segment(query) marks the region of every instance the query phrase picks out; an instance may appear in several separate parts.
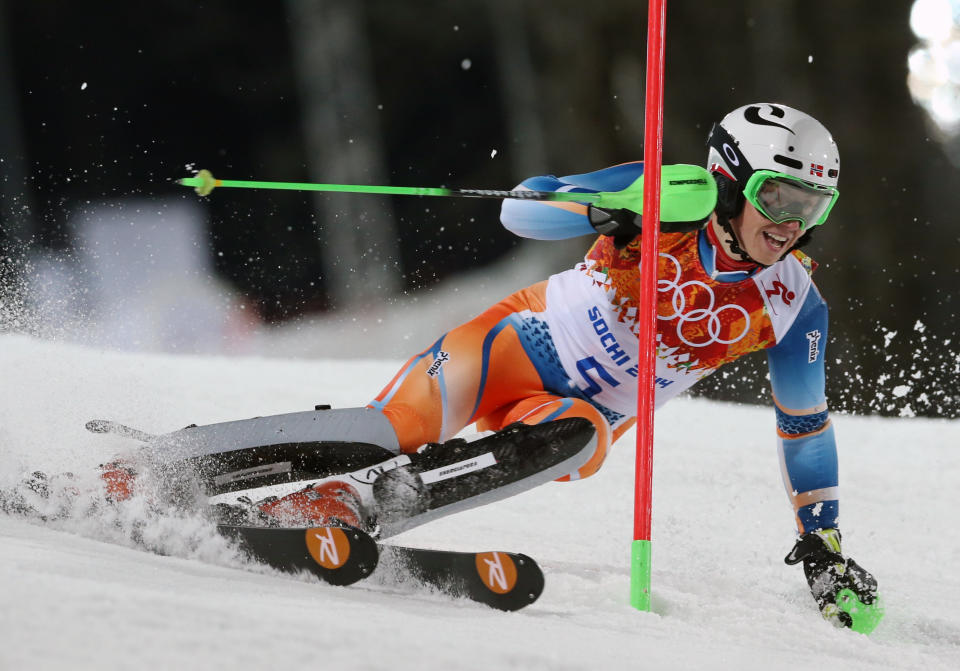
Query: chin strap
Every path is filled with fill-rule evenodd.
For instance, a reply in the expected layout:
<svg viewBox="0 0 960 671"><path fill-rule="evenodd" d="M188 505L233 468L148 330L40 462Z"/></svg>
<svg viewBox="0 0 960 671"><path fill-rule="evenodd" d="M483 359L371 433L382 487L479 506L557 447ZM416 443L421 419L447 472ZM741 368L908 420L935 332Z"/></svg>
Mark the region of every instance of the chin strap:
<svg viewBox="0 0 960 671"><path fill-rule="evenodd" d="M738 256L740 261L757 264L762 267L767 267L750 256L741 246L728 217L718 213L717 220L723 230L730 238L726 241L732 254Z"/></svg>

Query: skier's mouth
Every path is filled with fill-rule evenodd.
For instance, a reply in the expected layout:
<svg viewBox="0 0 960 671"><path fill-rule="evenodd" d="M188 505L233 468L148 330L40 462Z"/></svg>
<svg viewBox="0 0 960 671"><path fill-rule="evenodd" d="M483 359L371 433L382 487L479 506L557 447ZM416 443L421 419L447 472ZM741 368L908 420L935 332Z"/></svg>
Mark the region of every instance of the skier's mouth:
<svg viewBox="0 0 960 671"><path fill-rule="evenodd" d="M788 241L788 237L765 231L763 233L764 239L768 246L773 250L778 251L782 249Z"/></svg>

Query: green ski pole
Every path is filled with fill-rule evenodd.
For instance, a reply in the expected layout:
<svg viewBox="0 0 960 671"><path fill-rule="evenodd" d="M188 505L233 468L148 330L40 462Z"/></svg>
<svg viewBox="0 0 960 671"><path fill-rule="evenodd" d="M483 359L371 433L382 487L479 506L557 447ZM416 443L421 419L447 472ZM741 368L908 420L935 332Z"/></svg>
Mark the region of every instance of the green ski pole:
<svg viewBox="0 0 960 671"><path fill-rule="evenodd" d="M229 180L215 178L209 170L203 169L196 176L177 179L178 184L191 187L201 196L209 196L215 188L272 189L279 190L358 193L374 194L534 200L586 203L609 209L627 209L641 213L643 204L643 176L621 191L584 193L523 190L456 189L444 188L281 182ZM678 164L663 167L662 182L665 186L661 199L661 221L694 221L706 218L714 208L716 201L716 184L704 168L692 165Z"/></svg>
<svg viewBox="0 0 960 671"><path fill-rule="evenodd" d="M203 169L194 177L180 178L177 183L184 186L192 186L200 196L207 196L216 188L276 189L281 190L357 193L392 195L432 196L487 198L511 198L535 200L576 201L594 203L601 199L602 193L561 193L524 190L493 190L363 185L254 181L216 179L209 170Z"/></svg>

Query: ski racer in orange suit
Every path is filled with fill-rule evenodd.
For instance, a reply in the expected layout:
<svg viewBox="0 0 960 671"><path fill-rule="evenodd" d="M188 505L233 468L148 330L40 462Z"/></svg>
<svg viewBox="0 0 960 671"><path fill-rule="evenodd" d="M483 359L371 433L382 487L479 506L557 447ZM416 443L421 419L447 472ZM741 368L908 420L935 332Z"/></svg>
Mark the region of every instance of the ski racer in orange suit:
<svg viewBox="0 0 960 671"><path fill-rule="evenodd" d="M810 277L817 265L798 248L809 240L811 228L824 223L838 196L839 152L827 129L807 114L783 105L754 104L732 111L710 132L708 165L718 182L718 205L704 226L695 228L664 224L659 243L656 402L658 407L722 366L752 351L767 351L782 475L801 539L787 558L789 564L803 561L810 586L826 619L850 627L851 619L834 600L840 585L851 587L868 603L876 603L876 581L839 551L837 447L825 397L824 359L828 324L826 304ZM612 444L633 424L636 405L640 217L631 211L607 211L579 203L505 200L502 209L502 225L520 236L552 240L602 232L578 266L514 293L465 324L451 330L409 361L370 404L389 418L402 450L413 451L425 443L447 440L475 421L478 429L499 429L513 422L538 423L571 416L585 417L596 427L597 441L590 457L564 480L588 477L600 468ZM517 188L541 191L620 191L643 174L643 163L632 162L580 175L533 177Z"/></svg>

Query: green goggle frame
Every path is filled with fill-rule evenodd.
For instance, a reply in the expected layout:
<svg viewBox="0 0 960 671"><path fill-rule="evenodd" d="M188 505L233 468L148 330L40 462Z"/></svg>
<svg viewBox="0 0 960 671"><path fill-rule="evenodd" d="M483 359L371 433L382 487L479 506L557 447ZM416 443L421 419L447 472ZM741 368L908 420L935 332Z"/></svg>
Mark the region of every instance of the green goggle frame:
<svg viewBox="0 0 960 671"><path fill-rule="evenodd" d="M837 188L813 184L793 176L770 170L757 170L751 175L744 189L744 197L765 217L778 224L788 221L798 221L801 225L801 230L806 230L814 226L822 225L826 220L838 198L839 194Z"/></svg>

